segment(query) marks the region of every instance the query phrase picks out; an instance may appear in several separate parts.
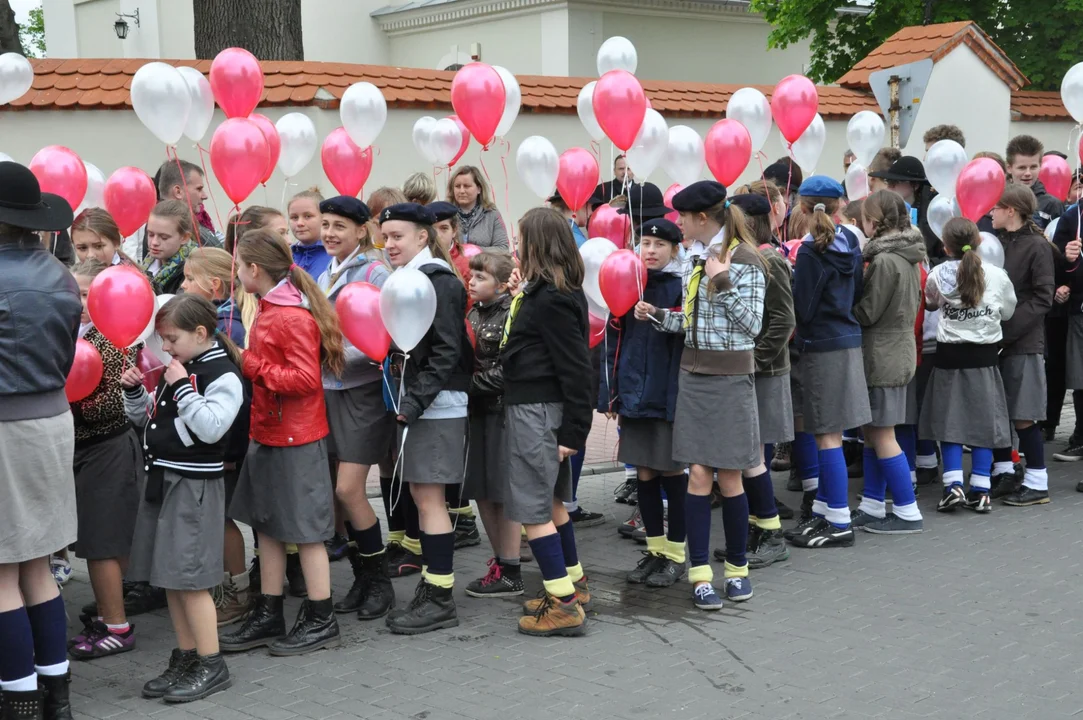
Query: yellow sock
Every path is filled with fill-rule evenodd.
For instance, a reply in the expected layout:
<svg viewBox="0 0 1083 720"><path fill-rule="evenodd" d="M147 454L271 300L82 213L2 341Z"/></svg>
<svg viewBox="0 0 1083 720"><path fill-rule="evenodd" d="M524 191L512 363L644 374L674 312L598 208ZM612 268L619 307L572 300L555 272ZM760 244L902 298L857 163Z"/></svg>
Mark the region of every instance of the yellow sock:
<svg viewBox="0 0 1083 720"><path fill-rule="evenodd" d="M747 563L743 566L739 567L726 562L724 564L724 577L727 578L747 577L749 573L749 569Z"/></svg>
<svg viewBox="0 0 1083 720"><path fill-rule="evenodd" d="M473 518L475 514L472 507L469 503L459 508L449 508L448 512L453 515L457 515L462 517Z"/></svg>
<svg viewBox="0 0 1083 720"><path fill-rule="evenodd" d="M548 594L558 598L562 598L575 595L576 593L572 580L568 575L554 580L543 580L543 586Z"/></svg>
<svg viewBox="0 0 1083 720"><path fill-rule="evenodd" d="M693 584L697 584L703 582L709 583L713 581L713 568L708 564L695 566L689 568L688 579Z"/></svg>
<svg viewBox="0 0 1083 720"><path fill-rule="evenodd" d="M665 539L661 554L676 563L684 563L686 560L685 542L677 542Z"/></svg>
<svg viewBox="0 0 1083 720"><path fill-rule="evenodd" d="M647 547L648 552L655 555L663 555L665 546L666 538L663 536L652 537L648 536L646 539Z"/></svg>
<svg viewBox="0 0 1083 720"><path fill-rule="evenodd" d="M401 544L405 537L405 531L388 531L388 542L390 543L395 542Z"/></svg>
<svg viewBox="0 0 1083 720"><path fill-rule="evenodd" d="M298 549L296 544L291 543L287 543L285 546L287 554L298 554Z"/></svg>
<svg viewBox="0 0 1083 720"><path fill-rule="evenodd" d="M567 567L566 569L571 582L574 583L582 580L584 576L584 572L581 564L577 563L575 566Z"/></svg>
<svg viewBox="0 0 1083 720"><path fill-rule="evenodd" d="M750 518L750 522L762 530L781 530L781 525L780 520L777 514L770 518L763 519L759 518L754 519Z"/></svg>
<svg viewBox="0 0 1083 720"><path fill-rule="evenodd" d="M410 552L416 555L421 555L421 544L419 538L411 538L404 535L403 539L401 543L403 547Z"/></svg>
<svg viewBox="0 0 1083 720"><path fill-rule="evenodd" d="M527 533L525 529L525 527L524 527L522 528L521 529L521 537L522 539L526 539L528 538Z"/></svg>
<svg viewBox="0 0 1083 720"><path fill-rule="evenodd" d="M454 573L450 573L445 575L438 575L431 573L426 569L422 573L423 579L430 584L442 588L449 589L454 587Z"/></svg>
<svg viewBox="0 0 1083 720"><path fill-rule="evenodd" d="M749 517L749 525L752 526L758 525L759 521L758 517L750 514Z"/></svg>

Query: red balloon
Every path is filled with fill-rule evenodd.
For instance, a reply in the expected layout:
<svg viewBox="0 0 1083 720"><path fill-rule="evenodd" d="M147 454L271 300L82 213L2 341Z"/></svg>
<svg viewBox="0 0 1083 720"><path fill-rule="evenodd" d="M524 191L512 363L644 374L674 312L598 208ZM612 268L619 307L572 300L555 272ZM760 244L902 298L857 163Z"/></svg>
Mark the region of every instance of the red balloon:
<svg viewBox="0 0 1083 720"><path fill-rule="evenodd" d="M261 114L254 113L248 117L252 121L257 124L264 135L268 145L269 155L269 161L260 183L265 184L270 179L277 165L281 150L281 142L275 125L270 119Z"/></svg>
<svg viewBox="0 0 1083 720"><path fill-rule="evenodd" d="M251 115L261 98L264 88L264 75L259 62L253 54L241 48L227 48L216 56L210 68L209 79L213 96L228 118L246 118Z"/></svg>
<svg viewBox="0 0 1083 720"><path fill-rule="evenodd" d="M117 265L108 268L97 275L90 285L87 300L87 309L96 328L117 348L128 348L138 339L151 320L155 307L155 297L149 281L139 271L127 266Z"/></svg>
<svg viewBox="0 0 1083 720"><path fill-rule="evenodd" d="M324 172L339 194L356 197L361 191L371 172L373 160L371 147L361 149L354 143L342 126L330 133L324 141L321 152L321 158Z"/></svg>
<svg viewBox="0 0 1083 720"><path fill-rule="evenodd" d="M380 311L380 290L376 286L363 282L355 282L347 285L339 292L335 305L343 333L353 345L371 359L381 363L387 355L391 344L391 338L384 325Z"/></svg>
<svg viewBox="0 0 1083 720"><path fill-rule="evenodd" d="M159 380L164 373L165 367L161 360L153 353L144 347L139 352L137 359L136 366L143 374L143 378L142 383L147 392L152 394L156 391Z"/></svg>
<svg viewBox="0 0 1083 720"><path fill-rule="evenodd" d="M41 191L58 195L64 198L74 210L83 200L87 191L88 179L85 166L79 156L71 150L62 146L52 145L43 148L37 152L29 164L29 168L38 179Z"/></svg>
<svg viewBox="0 0 1083 720"><path fill-rule="evenodd" d="M74 362L68 374L65 386L66 397L70 403L78 402L91 394L97 387L101 380L103 372L103 362L99 352L92 344L83 339L79 339L76 344Z"/></svg>
<svg viewBox="0 0 1083 720"><path fill-rule="evenodd" d="M487 147L493 138L502 116L505 106L506 91L499 73L489 65L479 62L471 62L460 68L454 76L451 88L451 101L455 112L472 134L483 147Z"/></svg>
<svg viewBox="0 0 1083 720"><path fill-rule="evenodd" d="M474 244L467 243L462 245L462 253L465 258L470 258L482 253L483 249L479 246Z"/></svg>
<svg viewBox="0 0 1083 720"><path fill-rule="evenodd" d="M634 75L624 70L611 70L603 75L597 82L594 90L592 103L595 116L599 125L612 142L622 151L626 151L633 145L644 119L647 107L647 100L641 85Z"/></svg>
<svg viewBox="0 0 1083 720"><path fill-rule="evenodd" d="M459 128L462 138L459 150L448 165L448 167L452 167L463 155L469 146L471 135L469 130L460 118L457 115L453 114L447 117L454 121Z"/></svg>
<svg viewBox="0 0 1083 720"><path fill-rule="evenodd" d="M247 198L264 177L270 155L267 139L257 123L245 117L233 117L223 122L214 132L210 148L211 165L215 175L224 192L234 204L238 205Z"/></svg>
<svg viewBox="0 0 1083 720"><path fill-rule="evenodd" d="M674 183L664 192L664 205L667 207L672 207L672 200L674 195L675 195L685 188L681 184ZM676 210L666 214L665 218L677 224L679 218L679 214Z"/></svg>
<svg viewBox="0 0 1083 720"><path fill-rule="evenodd" d="M121 167L108 178L103 188L103 204L118 226L121 236L126 237L135 234L140 227L146 223L153 208L157 201L157 192L152 179L141 169L134 167Z"/></svg>
<svg viewBox="0 0 1083 720"><path fill-rule="evenodd" d="M716 122L709 131L705 140L705 155L707 165L718 182L726 186L732 185L746 168L752 156L751 138L747 129L737 120L728 118Z"/></svg>
<svg viewBox="0 0 1083 720"><path fill-rule="evenodd" d="M602 263L599 275L599 288L602 296L614 317L621 317L628 313L642 297L642 291L647 281L647 269L639 257L632 250L622 249L610 254Z"/></svg>
<svg viewBox="0 0 1083 720"><path fill-rule="evenodd" d="M1072 172L1066 160L1055 155L1047 155L1042 160L1039 175L1039 180L1049 193L1063 202L1067 199L1072 184ZM1083 151L1080 156L1083 157Z"/></svg>
<svg viewBox="0 0 1083 720"><path fill-rule="evenodd" d="M577 209L582 208L593 193L598 184L599 178L599 168L596 160L590 152L582 148L571 148L560 155L557 183L557 187L561 196L570 208Z"/></svg>
<svg viewBox="0 0 1083 720"><path fill-rule="evenodd" d="M606 321L597 317L593 314L589 314L589 347L592 349L601 343L604 339L606 328Z"/></svg>
<svg viewBox="0 0 1083 720"><path fill-rule="evenodd" d="M791 143L795 142L811 124L818 110L818 94L815 86L808 78L801 75L791 75L782 79L772 92L770 102L772 115L782 134Z"/></svg>
<svg viewBox="0 0 1083 720"><path fill-rule="evenodd" d="M588 224L588 238L600 237L608 239L619 249L626 247L631 225L630 215L618 214L617 209L608 205L602 205L597 208L590 218Z"/></svg>
<svg viewBox="0 0 1083 720"><path fill-rule="evenodd" d="M956 183L956 198L964 217L976 222L992 209L1000 199L1003 193L1006 181L1004 172L996 161L990 158L979 158L968 162L958 177Z"/></svg>

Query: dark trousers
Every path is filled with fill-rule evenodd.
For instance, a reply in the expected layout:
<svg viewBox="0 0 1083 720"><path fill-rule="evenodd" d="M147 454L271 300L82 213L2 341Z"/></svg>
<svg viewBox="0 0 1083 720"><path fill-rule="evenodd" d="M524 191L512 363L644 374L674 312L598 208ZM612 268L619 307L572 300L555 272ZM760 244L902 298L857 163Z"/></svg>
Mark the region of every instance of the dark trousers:
<svg viewBox="0 0 1083 720"><path fill-rule="evenodd" d="M1067 316L1056 316L1048 315L1045 319L1046 349L1045 362L1047 385L1047 407L1046 420L1040 424L1046 428L1056 428L1059 424L1066 393L1066 367L1069 320Z"/></svg>

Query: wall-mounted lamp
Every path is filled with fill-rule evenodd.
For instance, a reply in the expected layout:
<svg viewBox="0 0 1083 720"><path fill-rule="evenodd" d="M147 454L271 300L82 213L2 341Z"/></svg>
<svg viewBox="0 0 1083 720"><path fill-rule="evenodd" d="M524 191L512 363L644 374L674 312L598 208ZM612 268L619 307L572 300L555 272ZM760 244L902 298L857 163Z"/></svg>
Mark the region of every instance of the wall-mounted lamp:
<svg viewBox="0 0 1083 720"><path fill-rule="evenodd" d="M125 18L132 18L136 27L140 26L139 12L138 7L133 14L126 14L116 13L118 18L113 25L118 39L125 40L128 34L129 25Z"/></svg>

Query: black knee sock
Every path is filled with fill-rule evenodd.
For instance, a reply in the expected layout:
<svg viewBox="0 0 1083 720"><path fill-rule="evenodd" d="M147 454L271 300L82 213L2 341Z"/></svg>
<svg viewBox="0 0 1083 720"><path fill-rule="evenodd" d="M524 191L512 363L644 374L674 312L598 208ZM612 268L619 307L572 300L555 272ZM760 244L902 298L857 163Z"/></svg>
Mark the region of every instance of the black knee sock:
<svg viewBox="0 0 1083 720"><path fill-rule="evenodd" d="M639 479L637 483L638 506L644 523L647 537L662 537L664 533L664 514L662 498L662 489L660 480L656 477L646 481Z"/></svg>
<svg viewBox="0 0 1083 720"><path fill-rule="evenodd" d="M453 532L434 534L422 534L421 538L424 560L428 575L450 576L453 572L454 538Z"/></svg>
<svg viewBox="0 0 1083 720"><path fill-rule="evenodd" d="M351 523L347 522L346 525L347 534L351 542L353 542L362 556L371 556L376 555L384 551L380 524L377 518L375 523L368 528L360 530L355 529Z"/></svg>
<svg viewBox="0 0 1083 720"><path fill-rule="evenodd" d="M661 480L668 503L668 527L667 538L674 542L683 543L686 538L686 526L685 501L687 494L688 476L682 473L674 476L663 476Z"/></svg>

